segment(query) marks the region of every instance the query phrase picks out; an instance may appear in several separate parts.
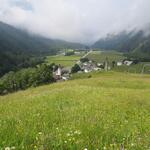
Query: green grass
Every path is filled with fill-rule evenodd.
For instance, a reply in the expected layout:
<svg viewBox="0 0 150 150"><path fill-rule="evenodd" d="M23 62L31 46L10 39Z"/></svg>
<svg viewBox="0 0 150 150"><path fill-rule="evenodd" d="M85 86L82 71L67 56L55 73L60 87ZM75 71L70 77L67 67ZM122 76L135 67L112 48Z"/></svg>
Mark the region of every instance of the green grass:
<svg viewBox="0 0 150 150"><path fill-rule="evenodd" d="M108 63L109 61L110 66L112 66L112 61L115 61L116 62L124 60L126 57L123 56L123 54L115 51L95 51L91 53L86 57L88 58L97 62L98 62L102 63L106 61L106 58L108 58ZM114 71L123 72L137 73L141 73L143 68L143 65L146 64L150 64L150 62L139 62L141 63L130 65L132 66L127 66L125 65L121 66L117 66L113 69ZM150 66L148 66L145 68L145 72L143 73L150 73Z"/></svg>
<svg viewBox="0 0 150 150"><path fill-rule="evenodd" d="M141 63L130 65L132 66L127 66L125 65L117 67L114 68L115 71L124 72L137 73L141 73L143 69L143 66L146 64L150 64L150 62L139 62ZM148 67L145 67L144 73L150 73L150 66L146 66Z"/></svg>
<svg viewBox="0 0 150 150"><path fill-rule="evenodd" d="M150 149L150 75L141 75L109 72L107 73L95 73L91 74L91 78L84 74L79 75L82 79L74 75L75 80L33 88L4 96L0 98L0 149L3 149L7 147L16 147L16 149L20 149L31 150L35 149L42 150L54 149L67 150L72 149L83 150L86 148L89 150L94 150L98 149L101 150L105 149L110 150L116 150L122 147L128 150L146 150Z"/></svg>
<svg viewBox="0 0 150 150"><path fill-rule="evenodd" d="M58 66L60 64L64 66L64 67L68 67L73 66L79 59L80 61L81 55L76 55L68 56L58 55L56 56L47 56L46 63L50 64L53 63L57 64Z"/></svg>
<svg viewBox="0 0 150 150"><path fill-rule="evenodd" d="M120 61L124 59L125 59L125 58L122 53L121 53L114 51L94 51L88 55L87 58L88 58L97 62L104 63L102 62L106 61L106 58L108 58L108 60L111 64L112 61Z"/></svg>

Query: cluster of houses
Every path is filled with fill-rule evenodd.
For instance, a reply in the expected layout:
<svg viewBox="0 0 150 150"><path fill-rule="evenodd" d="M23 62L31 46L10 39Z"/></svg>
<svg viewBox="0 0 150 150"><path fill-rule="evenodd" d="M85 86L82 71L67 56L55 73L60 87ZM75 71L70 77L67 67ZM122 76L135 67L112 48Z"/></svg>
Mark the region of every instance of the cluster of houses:
<svg viewBox="0 0 150 150"><path fill-rule="evenodd" d="M99 66L94 62L90 60L91 61L83 62L79 61L76 63L80 66L81 70L80 72L79 70L79 73L83 72L88 73L94 71L102 70L101 66Z"/></svg>
<svg viewBox="0 0 150 150"><path fill-rule="evenodd" d="M108 59L105 59L107 60L103 63L97 63L91 60L84 61L84 62L80 60L75 63L80 67L80 71L76 72L79 73L88 73L94 71L100 71L104 70L106 71L111 70L112 66L113 65L108 63ZM60 65L59 64L57 71L56 69L53 73L54 78L58 81L63 81L61 80L65 81L69 79L71 75L71 67L65 68ZM115 62L116 67L117 66L121 66L124 65L129 66L133 64L133 61L127 60L123 60L125 61Z"/></svg>
<svg viewBox="0 0 150 150"><path fill-rule="evenodd" d="M104 69L105 69L104 64L102 63L96 63L90 60L86 62L77 61L76 64L79 65L80 69L81 70L76 73L88 73L94 71L100 71ZM66 67L68 68L62 67L60 64L57 69L58 70L53 71L53 76L57 81L61 81L63 80L65 81L69 79L71 75L71 67ZM109 70L110 69L109 65L107 69Z"/></svg>
<svg viewBox="0 0 150 150"><path fill-rule="evenodd" d="M117 66L121 66L124 65L129 66L133 64L133 61L129 60L125 60L123 61L117 62Z"/></svg>

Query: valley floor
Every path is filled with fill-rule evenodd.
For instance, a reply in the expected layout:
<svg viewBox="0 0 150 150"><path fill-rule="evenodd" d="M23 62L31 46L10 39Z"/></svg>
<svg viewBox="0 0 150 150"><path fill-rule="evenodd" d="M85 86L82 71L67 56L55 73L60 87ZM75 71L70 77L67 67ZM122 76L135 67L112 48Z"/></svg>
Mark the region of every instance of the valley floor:
<svg viewBox="0 0 150 150"><path fill-rule="evenodd" d="M142 75L122 73L109 72L107 73L93 73L89 75L78 75L73 77L75 80L33 88L4 96L0 98L0 149L11 148L30 150L36 149L40 150L55 149L65 150L76 149L82 150L86 149L91 150L115 150L119 149L136 150L146 150L150 149L150 75Z"/></svg>

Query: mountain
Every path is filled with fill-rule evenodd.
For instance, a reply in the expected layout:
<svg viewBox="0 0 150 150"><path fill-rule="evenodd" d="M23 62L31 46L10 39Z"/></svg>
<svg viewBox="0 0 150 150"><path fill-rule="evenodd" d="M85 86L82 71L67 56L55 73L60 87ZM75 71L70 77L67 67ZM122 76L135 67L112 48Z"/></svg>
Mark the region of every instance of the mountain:
<svg viewBox="0 0 150 150"><path fill-rule="evenodd" d="M25 31L21 30L9 25L2 22L0 22L0 51L4 51L2 50L8 51L12 51L21 50L27 52L27 51L34 52L41 52L45 51L47 52L53 50L51 49L66 48L80 48L84 47L84 45L77 43L73 43L60 40L55 40L46 38L36 35L30 34Z"/></svg>
<svg viewBox="0 0 150 150"><path fill-rule="evenodd" d="M34 57L45 56L43 55L50 54L55 54L59 49L64 48L82 48L85 46L81 44L68 42L60 40L55 40L42 37L38 35L32 35L25 31L21 30L2 22L0 22L0 76L9 71L17 69L17 68L26 67L30 66L30 59ZM32 60L32 64L33 62L33 58Z"/></svg>
<svg viewBox="0 0 150 150"><path fill-rule="evenodd" d="M139 31L137 32L135 31L129 32L124 31L118 34L108 34L106 38L102 39L101 39L94 44L93 47L96 48L101 48L107 50L115 49L116 50L126 52L130 52L134 50L136 48L147 39L150 38L145 36L143 31Z"/></svg>
<svg viewBox="0 0 150 150"><path fill-rule="evenodd" d="M137 58L146 61L150 59L150 35L146 36L144 31L136 31L128 32L124 31L122 32L114 35L112 34L107 35L107 37L99 40L91 47L95 48L99 48L107 50L117 50L128 54L128 56Z"/></svg>

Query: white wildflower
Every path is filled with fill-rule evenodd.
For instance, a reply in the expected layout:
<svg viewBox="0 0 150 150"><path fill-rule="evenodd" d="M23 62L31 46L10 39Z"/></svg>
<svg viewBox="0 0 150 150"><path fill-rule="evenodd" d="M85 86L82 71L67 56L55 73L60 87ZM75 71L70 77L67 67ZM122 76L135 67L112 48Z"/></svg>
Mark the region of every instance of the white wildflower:
<svg viewBox="0 0 150 150"><path fill-rule="evenodd" d="M67 136L70 136L70 133L67 133Z"/></svg>
<svg viewBox="0 0 150 150"><path fill-rule="evenodd" d="M68 140L71 141L71 139Z"/></svg>
<svg viewBox="0 0 150 150"><path fill-rule="evenodd" d="M106 149L105 145L103 149L106 150Z"/></svg>
<svg viewBox="0 0 150 150"><path fill-rule="evenodd" d="M42 132L37 133L40 135L42 135Z"/></svg>
<svg viewBox="0 0 150 150"><path fill-rule="evenodd" d="M131 143L131 146L134 146L134 143Z"/></svg>
<svg viewBox="0 0 150 150"><path fill-rule="evenodd" d="M78 133L77 129L74 133L74 134L78 134Z"/></svg>
<svg viewBox="0 0 150 150"><path fill-rule="evenodd" d="M77 130L73 133L76 134L80 135L82 133L78 130Z"/></svg>
<svg viewBox="0 0 150 150"><path fill-rule="evenodd" d="M64 143L67 143L67 141L64 141Z"/></svg>
<svg viewBox="0 0 150 150"><path fill-rule="evenodd" d="M5 150L11 150L11 148L10 147L6 147Z"/></svg>

